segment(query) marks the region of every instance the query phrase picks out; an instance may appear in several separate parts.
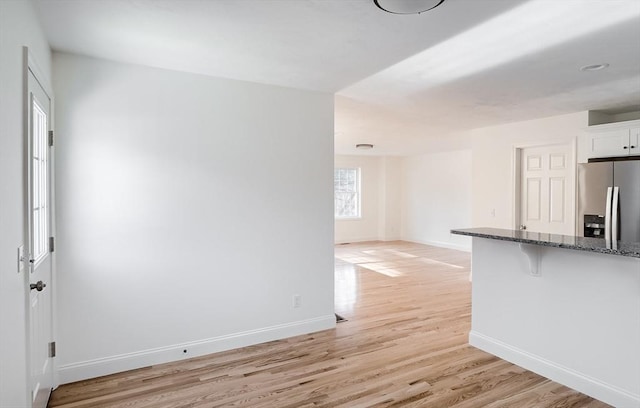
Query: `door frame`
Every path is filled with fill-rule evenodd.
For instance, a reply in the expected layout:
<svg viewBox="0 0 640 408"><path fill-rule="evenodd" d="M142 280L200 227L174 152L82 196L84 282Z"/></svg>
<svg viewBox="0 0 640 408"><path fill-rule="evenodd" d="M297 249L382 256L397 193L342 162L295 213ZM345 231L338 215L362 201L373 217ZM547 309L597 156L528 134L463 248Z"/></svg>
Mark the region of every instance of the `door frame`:
<svg viewBox="0 0 640 408"><path fill-rule="evenodd" d="M563 142L556 142L550 141L546 142L524 143L512 145L512 180L511 184L513 188L512 203L512 229L518 230L521 223L521 173L522 151L527 148L532 148L550 146L569 146L573 164L571 168L571 177L574 181L574 190L572 193L571 204L569 207L570 217L574 234L576 230L576 220L577 202L576 198L577 180L577 138L574 137Z"/></svg>
<svg viewBox="0 0 640 408"><path fill-rule="evenodd" d="M24 227L25 247L30 249L31 234L30 227L30 159L30 132L29 113L31 101L29 95L29 74L33 75L49 98L49 130L55 130L53 89L45 72L41 67L28 47L24 46L23 51L23 156L23 182L24 218L23 223ZM25 259L24 272L25 304L25 324L27 383L28 402L32 401L31 391L32 381L31 373L32 361L31 338L30 334L31 320L30 311L31 307L29 294L31 269L28 259ZM47 288L50 292L51 300L51 333L53 342L57 337L57 306L56 251L49 253L51 260L51 281ZM52 145L49 152L49 161L50 183L49 199L50 225L49 236L56 237L55 206L55 150ZM52 357L52 386L54 390L59 384L56 359Z"/></svg>

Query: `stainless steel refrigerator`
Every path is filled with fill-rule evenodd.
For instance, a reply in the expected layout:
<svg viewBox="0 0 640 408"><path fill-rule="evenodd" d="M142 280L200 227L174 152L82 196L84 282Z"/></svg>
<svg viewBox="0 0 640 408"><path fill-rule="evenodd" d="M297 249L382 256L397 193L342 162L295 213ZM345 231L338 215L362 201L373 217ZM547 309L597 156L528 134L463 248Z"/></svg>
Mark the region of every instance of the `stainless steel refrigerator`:
<svg viewBox="0 0 640 408"><path fill-rule="evenodd" d="M598 162L578 165L578 189L577 236L596 237L612 240L620 240L630 242L640 242L640 160L618 161Z"/></svg>

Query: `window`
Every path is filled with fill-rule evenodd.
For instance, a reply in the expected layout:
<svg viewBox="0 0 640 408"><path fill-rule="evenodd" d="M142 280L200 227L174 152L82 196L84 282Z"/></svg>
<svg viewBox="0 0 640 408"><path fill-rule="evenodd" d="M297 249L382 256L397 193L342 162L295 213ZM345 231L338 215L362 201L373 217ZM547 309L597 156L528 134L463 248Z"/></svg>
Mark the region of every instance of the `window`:
<svg viewBox="0 0 640 408"><path fill-rule="evenodd" d="M31 195L32 206L31 210L32 224L32 256L36 263L45 257L48 252L48 231L49 227L48 198L48 160L47 115L34 98L32 104L32 146L31 169L32 190Z"/></svg>
<svg viewBox="0 0 640 408"><path fill-rule="evenodd" d="M336 168L334 171L334 200L335 218L361 218L360 205L360 169L356 168Z"/></svg>

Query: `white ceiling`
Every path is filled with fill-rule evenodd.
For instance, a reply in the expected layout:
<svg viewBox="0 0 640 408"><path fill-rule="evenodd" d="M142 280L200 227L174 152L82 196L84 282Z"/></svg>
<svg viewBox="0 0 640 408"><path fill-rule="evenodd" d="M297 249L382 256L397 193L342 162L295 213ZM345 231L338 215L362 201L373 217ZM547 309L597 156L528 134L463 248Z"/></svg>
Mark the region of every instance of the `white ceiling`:
<svg viewBox="0 0 640 408"><path fill-rule="evenodd" d="M391 15L376 8L370 0L34 0L52 49L112 60L233 79L336 93L336 153L356 154L355 143L373 143L377 147L368 154L412 154L420 152L428 138L440 138L466 129L586 110L621 112L640 110L640 0L447 0L434 10L416 16ZM581 72L580 66L608 62L610 68L594 72Z"/></svg>

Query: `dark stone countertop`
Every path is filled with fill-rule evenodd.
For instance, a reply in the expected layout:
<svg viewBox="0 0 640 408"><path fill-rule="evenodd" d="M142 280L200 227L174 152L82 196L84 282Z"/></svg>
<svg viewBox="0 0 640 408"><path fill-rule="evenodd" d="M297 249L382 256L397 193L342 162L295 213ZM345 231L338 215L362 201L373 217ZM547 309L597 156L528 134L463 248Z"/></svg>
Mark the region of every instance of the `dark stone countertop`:
<svg viewBox="0 0 640 408"><path fill-rule="evenodd" d="M541 233L519 230L514 230L490 228L471 228L469 229L455 229L450 232L454 234L484 238L553 247L585 251L614 255L640 258L640 242L630 242L618 241L614 243L608 242L601 238L589 238L545 233Z"/></svg>

